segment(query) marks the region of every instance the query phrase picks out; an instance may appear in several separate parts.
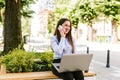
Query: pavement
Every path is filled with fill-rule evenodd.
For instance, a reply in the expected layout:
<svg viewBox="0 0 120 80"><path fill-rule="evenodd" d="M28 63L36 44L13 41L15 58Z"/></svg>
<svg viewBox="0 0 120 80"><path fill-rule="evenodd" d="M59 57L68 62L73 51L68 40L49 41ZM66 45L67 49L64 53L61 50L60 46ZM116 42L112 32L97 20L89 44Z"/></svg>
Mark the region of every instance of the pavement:
<svg viewBox="0 0 120 80"><path fill-rule="evenodd" d="M96 77L93 78L89 77L84 79L87 80L120 80L120 68L114 66L109 64L109 66L110 67L106 67L106 64L108 66L106 63L103 63L94 59L93 59L90 66L90 71L92 71L96 72L97 76L96 74ZM79 51L83 50L87 52L87 46L88 48L88 53L90 51L94 51L98 52L101 51L105 51L110 50L112 54L112 51L114 55L114 52L117 52L119 55L120 51L120 44L118 43L105 43L91 42L87 42L84 44L83 44L79 42L77 43L80 44L81 46L81 44L85 46L81 48L79 46L78 51ZM120 58L118 62L113 62L115 63L119 63L120 60ZM97 56L97 53L93 53L96 54Z"/></svg>
<svg viewBox="0 0 120 80"><path fill-rule="evenodd" d="M90 65L90 70L91 70L97 73L96 79L94 80L120 80L120 69L118 69L114 67L110 66L108 69L105 65L106 64L100 63L98 62L93 60L92 63L91 67ZM87 80L87 79L86 78L86 80ZM89 79L88 78L88 80L89 80Z"/></svg>
<svg viewBox="0 0 120 80"><path fill-rule="evenodd" d="M95 60L96 59L93 59L90 66L90 71L92 71L96 72L97 75L96 76L94 79L92 79L89 77L90 78L85 78L85 80L120 80L120 69L117 67L109 65L109 67L106 67L107 64L105 63L100 62ZM120 44L118 43L105 43L91 42L87 42L86 45L88 47L89 51L97 51L95 52L99 51L97 52L101 51L105 51L110 50L111 52L115 52L119 53L120 51ZM83 47L85 48L79 48L78 51L82 50L86 50L87 52L87 48ZM94 53L94 54L98 55L95 53ZM79 41L78 43L80 43Z"/></svg>

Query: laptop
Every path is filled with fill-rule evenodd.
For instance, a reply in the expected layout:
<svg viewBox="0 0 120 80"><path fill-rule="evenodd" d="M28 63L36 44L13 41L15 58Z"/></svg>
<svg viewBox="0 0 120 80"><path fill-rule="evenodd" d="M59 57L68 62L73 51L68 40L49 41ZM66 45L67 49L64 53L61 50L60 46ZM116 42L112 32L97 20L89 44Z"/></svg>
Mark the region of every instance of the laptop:
<svg viewBox="0 0 120 80"><path fill-rule="evenodd" d="M56 70L61 73L63 72L70 71L76 71L80 70L85 71L89 70L89 68L93 55L94 54L64 54L61 59L61 62L59 63L55 63L51 64L56 68Z"/></svg>

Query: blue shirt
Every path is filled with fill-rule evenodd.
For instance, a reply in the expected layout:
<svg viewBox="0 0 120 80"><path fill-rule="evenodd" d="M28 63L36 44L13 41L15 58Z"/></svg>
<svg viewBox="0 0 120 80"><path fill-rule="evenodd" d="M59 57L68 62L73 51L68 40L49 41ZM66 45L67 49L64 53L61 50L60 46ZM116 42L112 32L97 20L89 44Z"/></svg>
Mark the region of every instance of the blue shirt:
<svg viewBox="0 0 120 80"><path fill-rule="evenodd" d="M54 52L54 59L60 59L61 58L63 54L72 54L72 48L70 44L66 38L62 37L61 36L60 42L58 42L57 37L58 36L52 36L50 40L51 46ZM76 53L76 46L75 41L73 38L74 49L74 53Z"/></svg>

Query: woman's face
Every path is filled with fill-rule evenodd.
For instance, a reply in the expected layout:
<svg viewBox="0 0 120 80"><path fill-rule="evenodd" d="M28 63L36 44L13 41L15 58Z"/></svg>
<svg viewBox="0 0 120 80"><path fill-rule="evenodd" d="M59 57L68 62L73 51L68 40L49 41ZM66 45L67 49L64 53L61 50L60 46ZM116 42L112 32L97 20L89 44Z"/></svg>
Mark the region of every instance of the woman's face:
<svg viewBox="0 0 120 80"><path fill-rule="evenodd" d="M63 27L66 34L70 31L70 22L69 21L65 21L62 25L62 27Z"/></svg>

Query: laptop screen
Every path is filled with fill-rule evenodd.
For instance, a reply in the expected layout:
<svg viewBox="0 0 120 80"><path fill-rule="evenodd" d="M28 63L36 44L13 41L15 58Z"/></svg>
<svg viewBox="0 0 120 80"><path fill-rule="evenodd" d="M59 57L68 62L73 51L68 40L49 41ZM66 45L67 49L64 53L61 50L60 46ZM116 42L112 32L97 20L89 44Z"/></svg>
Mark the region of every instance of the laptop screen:
<svg viewBox="0 0 120 80"><path fill-rule="evenodd" d="M69 71L82 70L88 70L89 68L89 67L93 54L66 54L64 55L63 55L61 60L60 67L60 72Z"/></svg>

